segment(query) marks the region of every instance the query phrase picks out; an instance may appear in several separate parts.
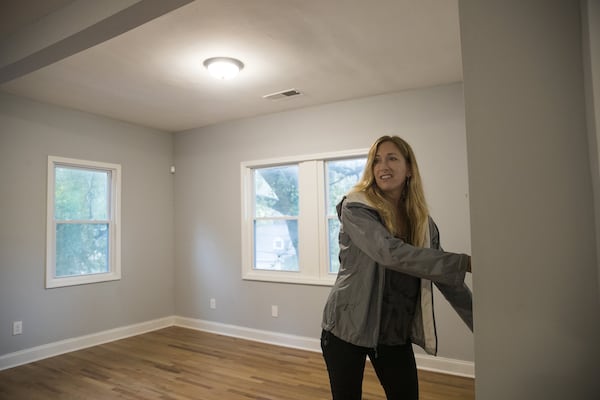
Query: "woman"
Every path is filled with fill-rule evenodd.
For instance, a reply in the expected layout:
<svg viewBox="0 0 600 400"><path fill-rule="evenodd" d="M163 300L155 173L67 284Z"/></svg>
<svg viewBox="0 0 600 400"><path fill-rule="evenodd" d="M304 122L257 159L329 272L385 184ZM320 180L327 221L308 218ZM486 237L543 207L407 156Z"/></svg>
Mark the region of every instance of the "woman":
<svg viewBox="0 0 600 400"><path fill-rule="evenodd" d="M472 269L469 255L444 252L440 247L438 230L433 220L429 217L418 167L413 151L406 141L396 136L382 136L371 146L362 179L338 205L337 210L341 224L339 236L340 252L340 269L324 309L322 327L321 346L328 371L334 400L347 400L360 399L366 356L370 359L388 399L418 399L418 387L417 372L412 343L417 344L434 356L438 350L433 311L433 281L472 331L472 301L471 292L464 282L465 273Z"/></svg>

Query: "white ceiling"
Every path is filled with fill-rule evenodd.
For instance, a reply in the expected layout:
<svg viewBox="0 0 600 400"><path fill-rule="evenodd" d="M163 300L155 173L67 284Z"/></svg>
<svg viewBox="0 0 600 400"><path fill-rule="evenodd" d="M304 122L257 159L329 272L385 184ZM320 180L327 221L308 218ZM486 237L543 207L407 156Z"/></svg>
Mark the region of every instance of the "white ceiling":
<svg viewBox="0 0 600 400"><path fill-rule="evenodd" d="M355 98L461 81L462 77L457 0L195 0L169 0L106 0L102 2L54 0L3 0L0 11L0 91L72 108L167 131L179 131L239 118ZM234 81L219 81L212 79L202 65L203 60L215 56L230 56L241 60L246 66ZM261 96L291 88L299 89L304 95L278 101L265 100Z"/></svg>

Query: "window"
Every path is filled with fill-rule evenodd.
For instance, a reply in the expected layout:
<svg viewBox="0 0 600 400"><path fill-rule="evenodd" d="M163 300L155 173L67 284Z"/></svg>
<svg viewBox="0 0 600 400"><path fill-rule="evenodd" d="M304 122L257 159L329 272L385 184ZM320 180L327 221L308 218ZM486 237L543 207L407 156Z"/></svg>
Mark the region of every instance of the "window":
<svg viewBox="0 0 600 400"><path fill-rule="evenodd" d="M366 150L242 163L242 275L243 279L325 285L333 283L339 268L337 238L339 230L339 223L335 206L359 179L362 174L366 160Z"/></svg>
<svg viewBox="0 0 600 400"><path fill-rule="evenodd" d="M114 280L120 279L120 165L63 158L48 156L47 240L46 287L50 288Z"/></svg>
<svg viewBox="0 0 600 400"><path fill-rule="evenodd" d="M258 270L274 270L299 271L298 254L297 250L298 244L298 165L281 166L255 169L254 174L254 251L254 267Z"/></svg>
<svg viewBox="0 0 600 400"><path fill-rule="evenodd" d="M339 261L338 257L339 249L338 237L339 229L339 220L337 215L336 206L342 198L359 180L365 167L366 160L365 156L360 158L356 158L337 160L331 160L326 162L327 179L326 186L328 247L329 251L329 255L328 272L337 274L339 267Z"/></svg>

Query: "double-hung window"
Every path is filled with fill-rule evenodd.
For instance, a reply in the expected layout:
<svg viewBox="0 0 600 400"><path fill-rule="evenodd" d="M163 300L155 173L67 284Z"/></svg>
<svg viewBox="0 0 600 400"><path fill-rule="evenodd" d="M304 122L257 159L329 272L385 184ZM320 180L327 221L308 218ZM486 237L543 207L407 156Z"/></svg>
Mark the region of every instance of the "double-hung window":
<svg viewBox="0 0 600 400"><path fill-rule="evenodd" d="M339 250L338 243L339 223L335 207L341 199L360 179L366 162L366 150L352 151L248 162L241 163L242 185L242 273L243 279L323 285L333 284L339 267L338 254Z"/></svg>
<svg viewBox="0 0 600 400"><path fill-rule="evenodd" d="M121 165L48 156L48 163L47 236L46 287L50 288L107 281L121 279L120 257L120 217Z"/></svg>

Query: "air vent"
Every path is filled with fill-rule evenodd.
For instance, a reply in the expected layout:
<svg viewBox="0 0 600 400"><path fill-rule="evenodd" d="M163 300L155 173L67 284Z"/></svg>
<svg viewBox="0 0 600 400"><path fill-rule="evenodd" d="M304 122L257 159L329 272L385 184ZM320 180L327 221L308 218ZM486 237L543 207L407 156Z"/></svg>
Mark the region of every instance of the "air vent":
<svg viewBox="0 0 600 400"><path fill-rule="evenodd" d="M268 100L275 101L289 98L297 96L302 95L302 93L296 89L288 89L286 90L270 94L264 95L263 98Z"/></svg>

